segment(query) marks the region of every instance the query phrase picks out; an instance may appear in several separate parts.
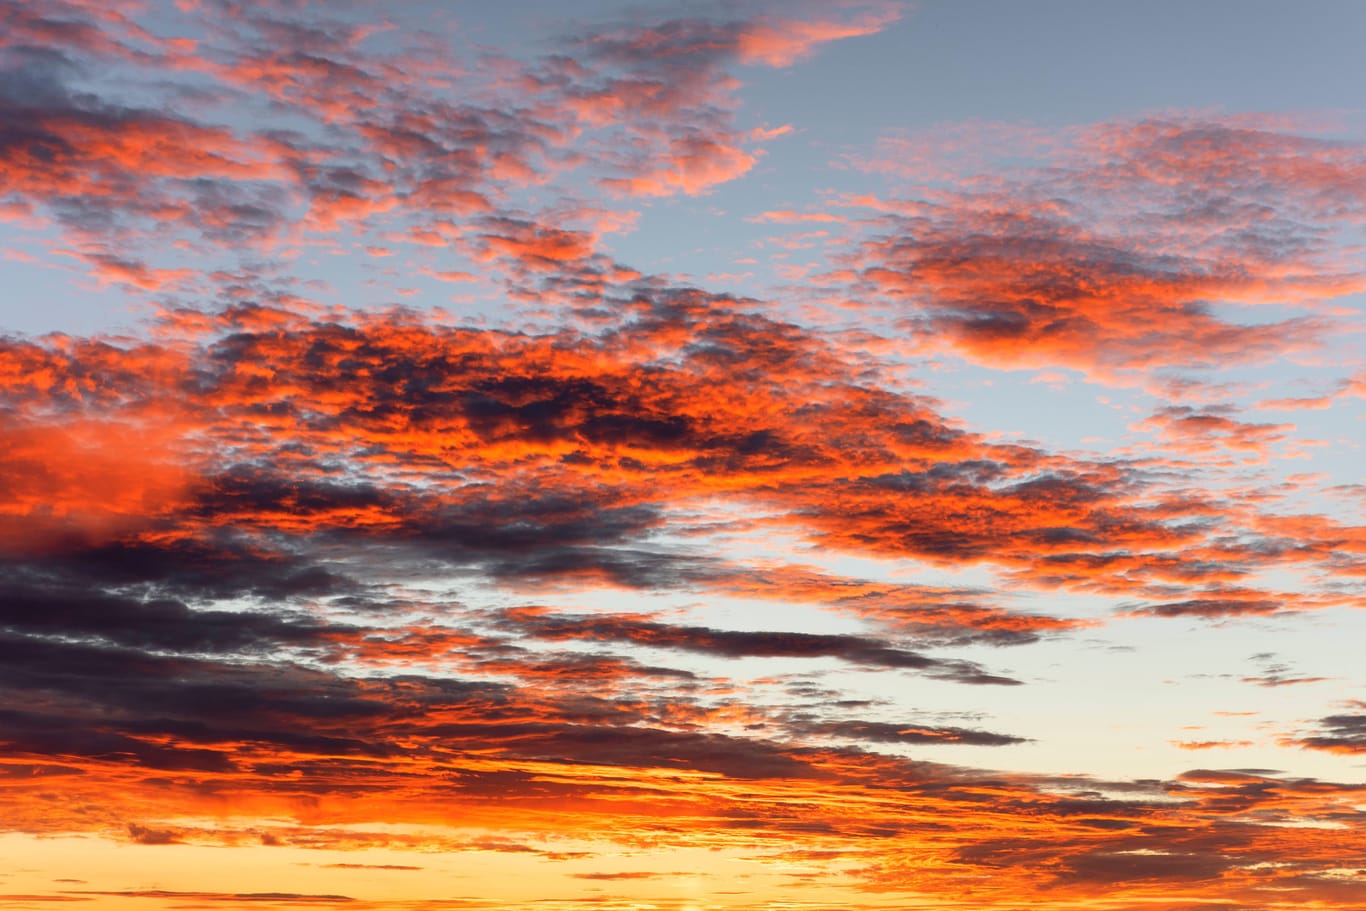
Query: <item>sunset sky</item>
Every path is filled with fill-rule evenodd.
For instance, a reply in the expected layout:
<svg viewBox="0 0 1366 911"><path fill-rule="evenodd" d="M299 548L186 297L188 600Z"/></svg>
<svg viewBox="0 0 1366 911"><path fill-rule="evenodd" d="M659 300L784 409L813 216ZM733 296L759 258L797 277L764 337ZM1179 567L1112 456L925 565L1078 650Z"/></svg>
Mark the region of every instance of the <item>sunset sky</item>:
<svg viewBox="0 0 1366 911"><path fill-rule="evenodd" d="M259 911L802 911L1342 911L1366 906L1366 4L1259 0L577 3L0 0L0 909Z"/></svg>

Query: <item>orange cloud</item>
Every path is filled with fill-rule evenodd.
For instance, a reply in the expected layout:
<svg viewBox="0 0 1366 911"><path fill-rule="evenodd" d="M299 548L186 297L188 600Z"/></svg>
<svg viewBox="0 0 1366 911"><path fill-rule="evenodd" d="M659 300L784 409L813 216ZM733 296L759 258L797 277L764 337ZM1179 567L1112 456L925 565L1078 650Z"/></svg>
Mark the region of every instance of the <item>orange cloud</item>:
<svg viewBox="0 0 1366 911"><path fill-rule="evenodd" d="M905 330L940 340L962 356L995 367L1069 366L1102 377L1124 370L1149 371L1168 366L1185 368L1266 359L1318 344L1333 322L1318 315L1313 304L1363 290L1358 268L1336 256L1320 239L1324 226L1361 224L1366 210L1355 196L1336 203L1329 188L1357 183L1366 159L1358 148L1220 121L1180 120L1108 124L1083 132L1049 155L1066 169L998 173L968 189L926 189L924 199L882 222L898 229L867 241L849 264L859 266L865 286L903 308ZM1270 324L1216 315L1211 302L1247 306L1278 302L1301 311L1296 315Z"/></svg>
<svg viewBox="0 0 1366 911"><path fill-rule="evenodd" d="M668 196L680 191L689 195L698 195L719 184L733 180L748 172L759 161L756 156L728 143L724 138L716 138L692 136L672 140L662 161L653 162L642 174L627 178L605 178L600 182L605 186L631 196Z"/></svg>
<svg viewBox="0 0 1366 911"><path fill-rule="evenodd" d="M0 509L0 551L11 553L41 553L49 550L97 546L131 533L149 532L190 503L197 474L186 461L180 429L156 416L77 418L56 423L11 422L0 431L0 485L8 492Z"/></svg>
<svg viewBox="0 0 1366 911"><path fill-rule="evenodd" d="M1118 781L981 771L962 762L1005 764L1036 735L1016 716L931 711L876 695L900 684L1029 695L1033 674L995 669L995 648L1070 637L1119 617L1188 623L1359 605L1366 529L1243 482L1207 488L1175 459L1069 454L976 432L908 388L888 340L791 323L780 303L736 299L642 275L603 252L636 218L576 194L700 195L753 171L771 131L740 123L738 66L790 66L827 42L881 30L895 14L697 19L591 30L526 63L489 53L466 72L433 28L384 40L340 11L216 0L179 6L195 39L162 39L94 3L39 2L5 9L8 78L0 90L6 211L53 219L67 250L102 280L147 292L167 307L151 331L124 337L0 337L0 826L10 833L99 835L130 854L193 849L486 852L535 883L570 883L565 908L632 902L685 911L697 901L668 891L687 851L745 870L732 882L699 868L688 885L735 906L778 900L852 909L939 903L998 911L1048 903L1091 908L1352 907L1364 789L1357 784L1244 770ZM1328 236L1361 224L1361 149L1229 118L1107 124L1030 146L1052 168L995 173L909 201L854 200L875 210L856 254L816 281L853 284L849 306L884 306L917 352L948 349L988 366L1070 366L1098 377L1276 357L1317 344L1342 318L1317 302L1361 290L1360 268ZM423 244L419 261L363 262L367 274L504 284L519 310L495 329L404 309L352 310L304 301L337 297L287 261L251 262L286 237L302 256L378 247L373 239ZM491 899L364 898L325 891L117 886L4 899L219 906L492 907ZM1209 403L1160 406L1136 426L1186 458L1276 452L1294 431ZM194 77L129 103L116 97L123 76L74 92L59 57ZM1360 705L1351 702L1275 742L1348 757L1361 753ZM1318 678L1266 657L1229 683L1312 691ZM245 131L176 115L190 89L203 111L228 110ZM756 221L855 224L845 217L777 208ZM1242 319L1224 305L1286 307L1274 323ZM414 871L418 864L329 864L329 871ZM1247 740L1177 740L1181 750L1239 749ZM1332 402L1362 392L1358 376L1324 388ZM193 272L180 265L218 252L235 260ZM934 150L900 148L914 176ZM814 608L840 631L797 628ZM1060 592L1042 611L1012 597ZM174 269L148 251L179 244Z"/></svg>
<svg viewBox="0 0 1366 911"><path fill-rule="evenodd" d="M838 40L875 34L899 18L899 12L892 6L879 11L867 13L849 22L830 20L805 21L762 18L746 25L737 35L737 49L742 62L750 64L762 64L775 67L786 67L810 55L818 45Z"/></svg>

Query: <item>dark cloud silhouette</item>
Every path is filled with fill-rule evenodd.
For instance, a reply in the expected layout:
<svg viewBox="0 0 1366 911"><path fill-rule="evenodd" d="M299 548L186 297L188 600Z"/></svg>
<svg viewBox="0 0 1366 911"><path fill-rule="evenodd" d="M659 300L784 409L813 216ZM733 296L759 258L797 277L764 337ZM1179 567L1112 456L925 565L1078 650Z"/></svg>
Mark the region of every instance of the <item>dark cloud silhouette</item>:
<svg viewBox="0 0 1366 911"><path fill-rule="evenodd" d="M725 658L754 657L812 658L831 657L860 665L925 672L931 676L968 683L1019 684L1009 678L990 675L971 662L933 658L862 636L783 632L720 630L702 627L677 626L633 616L600 613L578 616L552 613L532 608L506 611L501 627L510 631L548 640L587 640L601 642L623 642L659 648L683 650Z"/></svg>
<svg viewBox="0 0 1366 911"><path fill-rule="evenodd" d="M1345 713L1326 716L1318 720L1317 732L1289 741L1294 744L1305 748L1349 755L1366 753L1366 713ZM1362 707L1361 702L1354 702L1353 707Z"/></svg>

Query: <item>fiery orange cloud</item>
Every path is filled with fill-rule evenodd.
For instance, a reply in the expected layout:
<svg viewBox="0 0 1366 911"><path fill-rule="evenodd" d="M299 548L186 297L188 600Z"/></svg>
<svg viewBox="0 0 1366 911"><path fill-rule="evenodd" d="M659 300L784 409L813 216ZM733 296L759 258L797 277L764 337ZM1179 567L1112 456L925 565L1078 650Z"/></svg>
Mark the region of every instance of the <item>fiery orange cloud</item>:
<svg viewBox="0 0 1366 911"><path fill-rule="evenodd" d="M802 183L817 197L730 198L725 187L781 171L761 144L813 124L744 106L743 81L893 26L897 7L859 4L583 24L511 51L465 47L479 12L388 10L382 23L364 6L206 0L105 10L94 0L0 0L0 211L16 219L15 270L76 264L79 290L143 303L155 316L140 330L0 337L0 846L22 857L0 873L0 905L482 911L553 901L563 908L745 911L791 905L869 910L1361 909L1366 787L1337 774L1366 750L1366 705L1341 688L1351 656L1310 660L1242 646L1336 622L1364 604L1366 529L1349 509L1362 491L1325 471L1277 474L1312 425L1249 419L1248 408L1343 407L1366 395L1360 364L1322 364L1285 399L1264 376L1186 374L1337 351L1364 279L1353 237L1366 217L1361 144L1312 138L1292 121L1213 115L1152 117L1049 132L987 124L883 143L892 160L840 159L911 183L902 200ZM1136 396L1104 400L1118 443L1099 453L973 423L974 408L1043 413L1067 368ZM788 237L670 238L653 265L618 262L657 218L696 209L821 228ZM736 275L748 297L715 293L649 268L717 273L696 245L776 247L777 293ZM1207 708L1182 699L1204 687L1267 701L1265 713L1232 712L1203 740ZM418 307L429 281L461 283L457 316ZM953 372L980 379L1001 400L963 403ZM992 369L1049 369L1010 388ZM1200 667L1168 681L1167 651ZM1154 652L1121 661L1130 632ZM1163 704L1147 687L1181 683L1181 696ZM1238 769L1189 769L1192 754Z"/></svg>
<svg viewBox="0 0 1366 911"><path fill-rule="evenodd" d="M1199 409L1188 406L1171 406L1163 408L1137 425L1135 429L1156 431L1165 444L1177 446L1184 455L1210 455L1224 448L1246 452L1264 454L1269 447L1285 441L1287 433L1295 429L1293 424L1252 423L1236 420L1227 408L1213 408Z"/></svg>
<svg viewBox="0 0 1366 911"><path fill-rule="evenodd" d="M830 575L799 566L766 564L755 566L729 566L701 577L700 585L736 596L776 600L784 602L821 604L933 640L938 637L1007 642L1028 641L1039 636L1087 627L1092 621L1013 612L995 605L981 592L916 585L892 585Z"/></svg>
<svg viewBox="0 0 1366 911"><path fill-rule="evenodd" d="M726 301L691 292L625 301L622 323L595 337L541 336L449 327L407 314L324 314L249 306L168 316L176 341L7 343L7 395L39 430L26 446L80 443L62 427L96 402L138 404L181 392L175 425L187 465L206 472L206 452L234 454L189 488L165 495L134 449L102 454L102 470L151 480L150 490L131 485L105 535L32 556L7 536L7 581L2 684L47 695L5 711L4 817L24 832L100 831L146 845L215 843L235 827L287 844L396 820L435 826L452 815L491 832L514 801L529 832L625 839L648 823L655 845L785 851L802 832L804 849L835 851L873 887L905 877L904 853L934 891L969 890L985 908L1040 895L1142 901L1159 888L1188 902L1215 895L1255 904L1272 895L1329 900L1349 851L1335 825L1359 826L1359 787L1315 781L1201 773L1162 785L1037 781L877 756L876 748L1001 749L1021 735L921 718L832 712L819 701L763 703L725 679L706 679L674 665L668 655L813 656L970 684L1009 682L968 663L869 636L740 632L607 612L454 609L447 599L376 586L353 575L367 552L390 564L461 566L516 591L522 581L599 579L616 586L708 590L828 605L937 642L1014 643L1079 624L1004 611L966 591L880 585L792 567L731 565L649 543L676 504L724 492L749 498L774 522L853 552L911 555L952 564L990 561L1083 586L1102 575L1081 565L1108 550L1108 580L1155 573L1181 592L1149 607L1152 613L1201 614L1212 597L1255 611L1267 593L1207 581L1261 566L1264 548L1237 549L1189 524L1208 504L1172 499L1146 518L1132 501L1152 493L1120 469L992 443L944 424L926 402L849 383L848 353ZM1258 527L1283 538L1346 533L1320 518L1263 516ZM1330 716L1305 746L1350 750L1350 716ZM87 481L51 476L40 498L98 499ZM238 820L227 826L157 823L173 805L181 817ZM499 484L427 483L460 472ZM403 668L392 676L353 676L346 667ZM381 614L317 612L322 604L350 605ZM352 467L345 481L327 467L340 459Z"/></svg>
<svg viewBox="0 0 1366 911"><path fill-rule="evenodd" d="M561 230L506 220L489 225L489 232L479 236L490 255L503 255L512 257L532 268L550 268L563 263L587 258L594 251L590 236L584 233Z"/></svg>
<svg viewBox="0 0 1366 911"><path fill-rule="evenodd" d="M107 542L132 532L154 528L159 520L185 507L190 499L194 473L175 454L179 442L174 431L145 420L86 420L50 425L12 424L0 430L0 486L7 492L0 510L0 547L9 552L38 552L80 541L80 547Z"/></svg>
<svg viewBox="0 0 1366 911"><path fill-rule="evenodd" d="M869 240L848 263L859 268L865 285L906 307L905 328L940 339L960 354L983 363L1016 367L1070 366L1103 377L1117 370L1142 370L1269 358L1319 344L1331 323L1316 313L1314 303L1362 291L1360 273L1350 262L1335 262L1314 228L1297 239L1278 233L1285 220L1359 226L1366 211L1351 193L1339 204L1330 188L1359 184L1365 158L1360 148L1217 121L1150 120L1106 125L1082 132L1051 154L1066 170L999 174L973 190L926 188L924 199L905 204L906 216L889 218L897 230ZM1248 306L1277 302L1301 310L1298 315L1272 323L1248 323L1214 314L1213 301ZM1264 213L1238 240L1231 239L1215 209L1231 200ZM1191 193L1209 198L1204 209Z"/></svg>
<svg viewBox="0 0 1366 911"><path fill-rule="evenodd" d="M469 821L490 820L499 802L517 799L549 833L564 825L586 834L613 823L651 821L652 840L677 846L779 853L794 852L840 858L842 868L862 867L873 888L891 888L915 867L923 889L965 893L982 907L1008 907L1023 896L1044 900L1139 902L1160 893L1170 901L1195 903L1215 896L1253 905L1281 900L1333 902L1340 895L1334 872L1353 857L1336 824L1356 822L1360 787L1245 773L1196 771L1164 784L1151 783L1102 795L1082 784L966 775L930 765L913 768L865 754L825 750L799 754L804 767L774 762L735 777L711 772L573 764L509 758L448 759L439 766L463 782L455 801ZM325 789L319 763L294 755L291 762L306 775L284 790L327 797L327 809L294 811L326 826L351 821L353 838L365 836L355 826L379 812L422 818L412 763L379 777L374 763L349 766L334 759L325 765L339 787ZM125 837L153 844L224 837L211 830L171 829L130 823ZM526 725L507 725L507 734L523 737L522 752L538 750L538 739L525 739ZM308 835L283 825L269 832L275 841ZM222 797L230 793L221 779L210 788ZM452 726L437 721L433 729L448 737ZM134 809L133 786L121 800Z"/></svg>
<svg viewBox="0 0 1366 911"><path fill-rule="evenodd" d="M1151 611L1269 610L1288 606L1279 596L1237 583L1253 571L1288 558L1327 566L1358 530L1312 524L1295 531L1292 517L1247 516L1249 534L1322 538L1281 555L1267 544L1217 545L1198 524L1219 505L1186 497L1136 509L1145 492L1115 467L1064 460L1027 448L996 445L945 425L922 403L823 378L843 371L842 354L789 327L752 317L723 302L685 296L665 299L598 341L441 329L399 319L365 318L353 329L324 323L300 332L244 331L209 343L207 368L184 420L204 422L194 435L236 448L243 462L222 474L204 507L205 526L283 528L304 534L315 521L358 530L442 534L443 512L481 507L471 488L424 494L410 483L431 465L501 477L508 490L610 490L619 510L640 509L644 529L664 520L648 517L664 495L675 503L723 492L748 496L778 524L845 549L952 563L987 560L1044 584L1089 587L1103 577L1108 591L1134 593L1158 581L1186 586L1185 598L1164 597ZM627 582L671 569L597 550L545 566L549 572ZM810 577L780 596L809 600L829 596L871 614L894 615L899 597L919 598L913 590L823 591ZM969 626L1030 628L1064 625L953 607L913 622L933 625L955 615ZM131 375L119 349L110 348L111 367L144 396L158 395L163 377L189 376L188 360L167 374ZM394 477L394 486L338 484L320 470L321 460L344 459L358 470ZM61 355L36 356L30 347L28 368L48 389L71 383ZM312 489L279 487L257 461L268 454L311 478ZM691 345L698 355L679 365L654 362L655 353ZM237 327L270 311L245 307L222 315ZM690 570L688 585L734 585ZM517 573L531 580L543 571L531 560ZM588 517L597 512L596 497L582 504ZM459 361L463 372L451 375L443 365ZM133 348L127 355L133 364L147 356Z"/></svg>

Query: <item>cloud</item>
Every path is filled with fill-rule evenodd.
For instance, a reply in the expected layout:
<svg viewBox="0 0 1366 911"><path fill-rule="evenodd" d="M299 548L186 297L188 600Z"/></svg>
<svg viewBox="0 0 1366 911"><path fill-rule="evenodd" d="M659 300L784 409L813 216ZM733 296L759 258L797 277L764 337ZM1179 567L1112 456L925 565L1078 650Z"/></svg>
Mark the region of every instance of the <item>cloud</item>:
<svg viewBox="0 0 1366 911"><path fill-rule="evenodd" d="M1258 686L1271 688L1301 684L1323 682L1332 678L1300 675L1296 673L1291 665L1276 660L1277 656L1271 653L1263 653L1252 656L1252 660L1261 665L1259 675L1244 677L1241 682L1258 684Z"/></svg>
<svg viewBox="0 0 1366 911"><path fill-rule="evenodd" d="M138 342L77 342L65 349L14 340L0 351L14 400L35 409L57 405L71 416L32 426L49 437L94 408L111 428L174 399L177 411L159 420L179 478L164 494L160 514L136 497L110 519L123 535L171 523L192 539L232 529L250 535L281 532L306 542L314 533L380 539L531 588L563 582L710 590L819 603L927 635L973 634L1002 641L1077 628L1078 621L1010 613L970 593L854 582L783 570L728 567L646 541L664 527L683 529L671 505L725 491L746 497L808 540L869 555L911 557L952 566L989 562L1034 583L1143 598L1132 610L1161 615L1259 613L1339 603L1341 595L1267 591L1242 581L1259 568L1291 561L1337 570L1356 532L1319 518L1284 519L1153 486L1138 466L1063 458L1035 448L997 444L946 423L930 402L847 379L867 367L828 340L725 299L672 288L621 301L622 313L597 334L524 334L431 324L404 312L314 320L306 311L250 306L167 316L200 336L170 346ZM1240 523L1244 536L1232 540L1209 524L1215 514ZM12 508L14 528L42 517L36 503ZM436 489L416 481L423 476L462 480ZM22 470L39 479L47 469L30 460ZM134 465L139 485L155 475Z"/></svg>
<svg viewBox="0 0 1366 911"><path fill-rule="evenodd" d="M637 175L621 178L604 178L601 182L603 186L629 196L667 196L679 192L695 196L718 184L725 183L744 175L758 162L757 156L720 140L702 135L692 135L671 139L666 151L649 164L640 167Z"/></svg>
<svg viewBox="0 0 1366 911"><path fill-rule="evenodd" d="M1348 755L1366 753L1366 713L1353 714L1348 713L1327 716L1318 720L1318 728L1317 732L1294 739L1287 739L1287 743L1304 748ZM1353 709L1366 707L1359 702L1352 702Z"/></svg>
<svg viewBox="0 0 1366 911"><path fill-rule="evenodd" d="M715 567L700 580L707 587L737 597L767 599L791 603L815 603L873 621L927 643L963 644L969 642L1002 645L1023 644L1088 626L1093 621L1077 618L1064 618L1010 611L993 603L990 592L982 590L946 588L913 584L890 584L832 575L807 567L774 563Z"/></svg>
<svg viewBox="0 0 1366 911"><path fill-rule="evenodd" d="M1072 367L1101 379L1123 372L1262 361L1319 344L1332 324L1312 304L1362 290L1359 266L1340 259L1329 239L1335 229L1359 226L1366 211L1359 194L1333 191L1359 184L1366 157L1356 145L1313 139L1234 119L1167 118L1116 122L1073 131L1070 142L1046 152L1050 168L997 172L969 189L924 189L924 198L899 204L900 213L883 216L881 234L866 241L847 264L859 269L864 287L893 303L905 331L929 337L974 362L1005 368ZM1264 304L1289 306L1295 315L1270 321L1226 314Z"/></svg>
<svg viewBox="0 0 1366 911"><path fill-rule="evenodd" d="M822 43L876 33L898 18L895 9L885 8L856 15L847 21L759 16L746 20L719 21L700 18L678 19L650 25L630 25L584 34L577 47L583 54L570 60L551 60L540 84L563 86L564 102L588 126L621 128L632 141L627 155L603 148L616 173L601 179L601 186L627 196L699 195L748 173L759 161L759 153L746 150L746 142L766 134L747 134L735 125L733 92L739 83L729 70L737 64L786 67L811 54Z"/></svg>
<svg viewBox="0 0 1366 911"><path fill-rule="evenodd" d="M186 503L194 478L176 458L177 433L172 422L151 416L120 421L85 420L51 423L11 420L0 432L4 444L0 458L0 483L10 493L0 511L0 542L8 549L33 552L54 546L61 540L108 541L140 526L145 528Z"/></svg>
<svg viewBox="0 0 1366 911"><path fill-rule="evenodd" d="M894 8L859 6L583 26L519 60L484 47L470 66L443 19L371 24L357 7L213 0L145 11L41 0L0 12L0 206L26 233L17 263L64 262L106 293L137 293L159 316L133 334L0 337L0 776L0 820L10 833L98 835L124 844L489 853L527 861L590 883L677 875L611 868L605 854L704 851L784 883L844 877L867 893L915 888L985 909L1041 903L1239 907L1341 905L1362 816L1361 785L1261 771L1198 770L1163 781L995 772L921 759L982 746L1004 767L1052 748L1014 712L930 711L935 693L1027 699L1037 670L993 671L983 646L1047 650L1092 627L1201 618L1215 625L1355 604L1366 553L1363 528L1267 492L1262 475L1205 484L1227 461L1284 455L1297 429L1248 419L1222 387L1173 373L1258 363L1311 350L1344 325L1339 299L1364 287L1351 238L1363 218L1362 149L1252 117L1152 117L1046 134L987 126L883 147L904 160L868 166L915 181L915 199L835 197L760 212L755 222L836 224L855 252L770 301L721 295L617 261L618 240L653 217L620 207L620 196L648 198L657 214L759 171L766 142L791 129L748 119L739 92L752 67L792 67L832 43L888 28ZM949 352L986 367L1072 369L1168 397L1130 413L1160 448L1078 454L975 430L906 379L908 358ZM142 891L69 893L68 899L213 904L383 904L327 894ZM1361 753L1361 719L1354 702L1275 742L1350 757ZM488 319L380 305L430 282L463 282ZM1261 688L1323 681L1264 654L1238 679ZM1261 407L1336 405L1362 391L1350 376ZM1248 740L1172 740L1189 752L1247 748ZM1039 166L995 166L1005 141ZM412 864L329 863L335 870L419 870ZM845 314L889 320L844 332ZM812 292L843 292L834 315ZM818 267L787 262L794 282Z"/></svg>
<svg viewBox="0 0 1366 911"><path fill-rule="evenodd" d="M1255 590L1218 588L1207 592L1210 597L1200 597L1179 601L1150 604L1135 608L1132 613L1166 617L1192 616L1215 617L1268 614L1283 610L1286 605L1279 600L1267 597L1267 593Z"/></svg>
<svg viewBox="0 0 1366 911"><path fill-rule="evenodd" d="M277 903L291 905L352 903L357 900L340 894L312 894L288 892L229 892L183 891L147 889L142 890L108 891L84 890L73 892L71 897L76 901L98 897L186 901L232 904L247 903Z"/></svg>
<svg viewBox="0 0 1366 911"><path fill-rule="evenodd" d="M1002 746L1025 742L1026 738L983 731L952 727L941 727L862 721L812 723L801 727L805 733L820 734L871 742L914 744L944 744L990 746Z"/></svg>
<svg viewBox="0 0 1366 911"><path fill-rule="evenodd" d="M753 657L813 658L833 657L859 665L921 671L933 677L971 683L1014 685L1020 681L990 674L971 662L933 658L867 637L849 635L729 630L677 626L638 616L615 615L598 612L584 616L557 614L534 608L518 608L505 613L505 628L536 637L554 640L618 641L658 648L668 648L730 658Z"/></svg>
<svg viewBox="0 0 1366 911"><path fill-rule="evenodd" d="M154 829L130 823L128 827L129 837L136 843L146 845L159 845L178 844L183 843L177 831Z"/></svg>
<svg viewBox="0 0 1366 911"><path fill-rule="evenodd" d="M1216 406L1197 408L1189 406L1164 406L1131 428L1156 433L1161 441L1184 455L1195 457L1208 457L1226 449L1261 456L1267 455L1271 447L1286 442L1288 434L1296 430L1293 424L1244 423L1235 417L1236 409Z"/></svg>
<svg viewBox="0 0 1366 911"><path fill-rule="evenodd" d="M478 241L489 257L502 256L513 258L529 268L540 270L555 268L564 263L588 258L594 252L590 236L582 232L565 231L508 219L486 223L485 232L479 235Z"/></svg>
<svg viewBox="0 0 1366 911"><path fill-rule="evenodd" d="M1236 741L1228 740L1204 740L1202 741L1172 741L1172 744L1180 749L1190 751L1216 749L1232 749L1254 746L1253 741L1241 740Z"/></svg>
<svg viewBox="0 0 1366 911"><path fill-rule="evenodd" d="M228 128L199 123L165 111L116 103L68 87L66 71L38 58L9 64L0 94L0 158L7 174L2 190L7 200L39 204L52 214L76 240L93 243L92 264L103 266L113 278L141 279L144 286L156 272L132 266L133 258L101 250L99 238L124 239L146 232L163 235L171 228L214 240L241 242L269 237L282 226L284 198L268 188L288 177L280 159L281 146L262 136L240 137Z"/></svg>
<svg viewBox="0 0 1366 911"><path fill-rule="evenodd" d="M1224 526L1207 522L1220 504L1172 493L1128 463L1090 462L988 440L946 422L930 401L873 387L873 368L822 336L693 289L641 290L596 332L537 334L445 325L402 311L367 314L256 305L167 313L159 339L9 339L0 350L15 425L57 435L97 414L110 423L176 401L163 426L187 484L168 497L136 498L109 533L6 548L2 651L7 774L57 781L99 810L94 826L124 832L156 804L246 801L259 815L285 814L303 825L434 819L429 782L458 781L454 805L477 826L514 800L608 837L627 798L675 819L658 836L677 845L815 834L860 858L870 883L902 874L888 854L855 847L937 837L931 874L947 888L967 871L1040 869L1011 882L1080 889L1109 875L1116 883L1217 883L1282 854L1265 822L1313 816L1357 798L1345 787L1244 777L1182 780L1140 805L1098 796L1077 807L1042 784L880 754L950 745L1016 749L1030 732L1000 733L974 723L903 717L850 693L781 692L726 675L747 658L836 661L846 671L906 670L959 683L1011 683L951 651L966 644L1021 645L1085 627L1081 620L1010 611L992 589L875 582L793 564L703 555L693 544L741 528L679 507L724 494L754 503L758 521L850 553L922 557L951 567L988 563L1033 582L1132 598L1133 611L1180 616L1290 610L1295 602L1238 580L1285 559L1333 568L1352 532L1325 519L1222 510ZM605 588L815 604L871 626L858 634L725 627L655 614L525 606L515 598ZM6 804L10 825L33 832L90 828L92 818L47 794ZM1300 833L1294 875L1339 864L1341 844ZM179 826L174 836L192 845L221 837ZM677 654L715 663L715 672L671 665ZM1228 831L1262 846L1230 855ZM45 476L42 462L17 460L13 471ZM1322 734L1346 742L1349 727L1330 721ZM16 526L41 512L37 502L14 511ZM735 797L725 783L742 782L756 797ZM98 496L76 484L73 502Z"/></svg>
<svg viewBox="0 0 1366 911"><path fill-rule="evenodd" d="M878 11L866 13L848 22L829 20L806 21L774 19L760 19L744 27L738 35L737 46L741 60L747 63L761 63L769 66L784 67L810 55L816 46L832 41L875 34L900 17L895 7L888 6Z"/></svg>
<svg viewBox="0 0 1366 911"><path fill-rule="evenodd" d="M1334 383L1332 389L1324 395L1304 397L1292 397L1264 400L1258 403L1259 408L1275 410L1315 410L1328 408L1341 399L1351 397L1366 398L1366 373L1357 373L1350 377L1341 379Z"/></svg>

